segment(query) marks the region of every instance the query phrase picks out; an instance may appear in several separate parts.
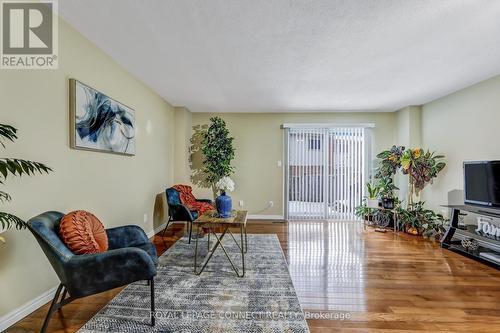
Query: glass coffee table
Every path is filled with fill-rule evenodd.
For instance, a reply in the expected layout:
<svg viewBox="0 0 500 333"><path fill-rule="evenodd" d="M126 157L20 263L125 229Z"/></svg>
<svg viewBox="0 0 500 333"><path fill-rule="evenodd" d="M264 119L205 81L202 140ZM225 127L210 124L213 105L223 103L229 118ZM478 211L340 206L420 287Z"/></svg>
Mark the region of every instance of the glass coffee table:
<svg viewBox="0 0 500 333"><path fill-rule="evenodd" d="M199 236L200 228L208 229L207 240L208 252L204 259L200 270L198 267L198 255L199 237L196 238L194 265L194 270L195 274L200 275L204 270L211 259L216 249L220 247L226 256L232 268L238 277L243 277L245 273L245 254L248 250L246 220L247 222L247 211L239 210L234 210L230 218L223 218L217 217L217 211L208 211L196 219L193 223L197 228L197 236ZM229 234L237 246L241 254L241 262L242 260L241 272L232 261L226 249L222 243L222 241L227 234ZM232 227L240 227L240 242L237 241L230 229ZM210 235L214 236L216 240L215 244L210 248ZM223 232L218 235L215 231L214 227L221 227Z"/></svg>

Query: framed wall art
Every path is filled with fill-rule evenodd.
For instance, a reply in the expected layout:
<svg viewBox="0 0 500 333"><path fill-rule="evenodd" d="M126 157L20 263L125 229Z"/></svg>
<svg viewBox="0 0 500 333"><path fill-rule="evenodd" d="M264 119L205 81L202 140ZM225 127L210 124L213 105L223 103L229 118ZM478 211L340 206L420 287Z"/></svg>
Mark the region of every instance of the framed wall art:
<svg viewBox="0 0 500 333"><path fill-rule="evenodd" d="M136 132L135 115L135 111L131 108L113 99L93 88L75 79L70 79L70 144L71 148L129 155L135 155L135 136Z"/></svg>

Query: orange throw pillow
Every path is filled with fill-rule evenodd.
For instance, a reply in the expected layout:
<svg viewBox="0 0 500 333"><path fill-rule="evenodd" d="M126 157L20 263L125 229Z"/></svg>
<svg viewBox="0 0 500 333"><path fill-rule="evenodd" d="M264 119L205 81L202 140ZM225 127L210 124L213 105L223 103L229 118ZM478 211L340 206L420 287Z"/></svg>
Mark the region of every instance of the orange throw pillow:
<svg viewBox="0 0 500 333"><path fill-rule="evenodd" d="M108 247L108 238L104 227L97 217L90 213L82 210L78 210L66 214L61 220L59 232L63 241L72 252L76 254L89 254L107 251Z"/></svg>

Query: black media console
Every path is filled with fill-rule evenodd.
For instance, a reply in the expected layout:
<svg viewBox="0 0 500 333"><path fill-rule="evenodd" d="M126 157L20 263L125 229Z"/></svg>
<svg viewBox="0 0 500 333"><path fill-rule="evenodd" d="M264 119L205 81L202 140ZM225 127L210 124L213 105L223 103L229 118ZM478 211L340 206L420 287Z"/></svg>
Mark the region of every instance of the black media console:
<svg viewBox="0 0 500 333"><path fill-rule="evenodd" d="M494 267L500 270L500 262L490 258L484 257L484 253L500 256L500 231L493 235L490 233L494 232L493 223L483 226L489 222L482 223L483 229L490 231L486 234L482 229L478 231L478 223L461 226L459 226L459 215L466 212L473 213L486 218L500 219L500 210L496 209L492 209L467 205L450 205L448 206L442 206L452 209L452 216L450 226L441 240L441 246L443 247ZM475 239L479 245L479 249L475 251L469 251L462 246L461 241L465 239ZM497 224L498 228L500 228L500 225Z"/></svg>

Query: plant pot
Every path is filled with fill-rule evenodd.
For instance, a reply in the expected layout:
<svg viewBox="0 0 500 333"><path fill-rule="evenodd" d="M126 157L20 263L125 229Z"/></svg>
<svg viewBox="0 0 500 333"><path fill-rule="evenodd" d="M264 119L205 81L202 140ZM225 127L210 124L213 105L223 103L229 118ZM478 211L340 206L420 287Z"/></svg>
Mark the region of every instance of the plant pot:
<svg viewBox="0 0 500 333"><path fill-rule="evenodd" d="M372 225L373 223L373 215L371 214L368 214L364 215L364 223L367 225Z"/></svg>
<svg viewBox="0 0 500 333"><path fill-rule="evenodd" d="M366 201L367 207L372 208L379 208L379 200L377 199L367 199Z"/></svg>
<svg viewBox="0 0 500 333"><path fill-rule="evenodd" d="M406 225L405 228L405 232L412 235L421 235L423 230L415 227L409 226L411 225Z"/></svg>
<svg viewBox="0 0 500 333"><path fill-rule="evenodd" d="M385 209L394 209L395 203L395 202L394 198L383 198L382 200L382 204Z"/></svg>
<svg viewBox="0 0 500 333"><path fill-rule="evenodd" d="M225 192L222 192L221 195L216 198L216 206L219 217L226 218L231 217L232 207L232 200L230 196L227 196Z"/></svg>

